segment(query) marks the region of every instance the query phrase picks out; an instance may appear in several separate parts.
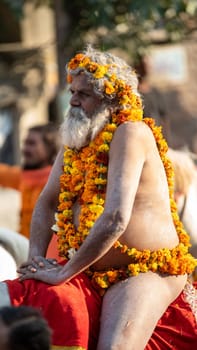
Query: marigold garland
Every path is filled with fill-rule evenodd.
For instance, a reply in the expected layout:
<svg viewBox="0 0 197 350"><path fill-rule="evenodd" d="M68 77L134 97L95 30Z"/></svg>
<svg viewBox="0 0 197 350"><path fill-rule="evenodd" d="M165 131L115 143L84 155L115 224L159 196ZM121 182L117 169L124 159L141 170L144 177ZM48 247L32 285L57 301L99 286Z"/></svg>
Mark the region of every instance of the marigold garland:
<svg viewBox="0 0 197 350"><path fill-rule="evenodd" d="M172 216L179 239L179 244L173 249L164 248L156 251L151 251L147 249L140 251L134 248L129 248L118 241L114 244L114 248L130 256L131 262L127 268L117 270L113 269L106 271L93 273L88 269L87 274L91 277L94 284L102 290L107 288L112 284L129 276L135 276L142 272L151 271L165 273L172 275L191 274L197 264L197 260L192 257L188 252L188 248L190 244L189 236L184 229L183 225L179 218L174 197L173 169L170 161L166 155L168 146L162 135L161 127L156 126L153 119L149 118L143 118L142 107L140 98L132 93L131 87L126 85L123 81L119 80L113 75L109 76L108 66L100 66L96 63L90 61L90 59L82 54L77 54L70 62L68 68L72 70L80 67L92 73L96 79L108 77L104 85L106 94L111 94L115 93L118 98L119 104L123 108L113 114L111 120L90 144L79 151L66 147L64 155L64 172L60 178L61 191L59 197L58 213L56 213L56 225L53 226L54 231L57 231L59 255L70 259L79 248L89 233L98 217L103 213L107 181L108 159L108 155L111 141L114 133L119 125L127 121L144 121L151 129L156 141L159 153L165 169L169 188L169 194ZM73 214L72 207L77 197L81 207L78 230L76 230L73 221ZM72 80L71 75L68 75L68 82ZM125 104L130 106L130 108L124 108Z"/></svg>

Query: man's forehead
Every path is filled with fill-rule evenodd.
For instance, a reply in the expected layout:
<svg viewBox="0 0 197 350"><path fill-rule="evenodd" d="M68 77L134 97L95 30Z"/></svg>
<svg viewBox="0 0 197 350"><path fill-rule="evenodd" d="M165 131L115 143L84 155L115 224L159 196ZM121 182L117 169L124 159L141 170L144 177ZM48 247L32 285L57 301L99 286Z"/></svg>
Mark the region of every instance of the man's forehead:
<svg viewBox="0 0 197 350"><path fill-rule="evenodd" d="M76 89L92 91L92 84L88 81L88 77L84 74L78 74L80 75L73 76L71 86L71 88L75 88Z"/></svg>

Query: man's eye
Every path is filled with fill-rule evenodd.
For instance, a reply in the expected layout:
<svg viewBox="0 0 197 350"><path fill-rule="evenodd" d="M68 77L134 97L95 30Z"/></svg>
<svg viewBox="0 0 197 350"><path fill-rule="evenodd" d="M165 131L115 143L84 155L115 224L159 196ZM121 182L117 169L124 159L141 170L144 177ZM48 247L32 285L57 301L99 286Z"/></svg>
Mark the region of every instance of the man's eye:
<svg viewBox="0 0 197 350"><path fill-rule="evenodd" d="M89 96L89 93L81 91L80 93L79 91L79 95L87 97Z"/></svg>

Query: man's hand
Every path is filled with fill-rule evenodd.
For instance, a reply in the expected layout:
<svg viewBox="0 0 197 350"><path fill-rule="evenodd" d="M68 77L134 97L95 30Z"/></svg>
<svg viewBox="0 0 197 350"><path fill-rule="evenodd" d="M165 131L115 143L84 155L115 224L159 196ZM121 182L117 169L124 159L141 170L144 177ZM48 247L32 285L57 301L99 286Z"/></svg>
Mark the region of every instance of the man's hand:
<svg viewBox="0 0 197 350"><path fill-rule="evenodd" d="M57 266L57 260L55 259L49 258L45 258L42 256L36 256L29 260L21 264L20 268L25 268L29 270L30 271L34 272L39 268L45 267L50 268L55 266L56 264Z"/></svg>
<svg viewBox="0 0 197 350"><path fill-rule="evenodd" d="M62 268L62 266L57 264L57 261L54 259L47 259L43 257L39 256L35 256L31 261L24 262L17 271L20 275L19 280L22 281L26 279L35 279L40 280L47 283L55 285L60 283L64 281L64 279L61 274Z"/></svg>

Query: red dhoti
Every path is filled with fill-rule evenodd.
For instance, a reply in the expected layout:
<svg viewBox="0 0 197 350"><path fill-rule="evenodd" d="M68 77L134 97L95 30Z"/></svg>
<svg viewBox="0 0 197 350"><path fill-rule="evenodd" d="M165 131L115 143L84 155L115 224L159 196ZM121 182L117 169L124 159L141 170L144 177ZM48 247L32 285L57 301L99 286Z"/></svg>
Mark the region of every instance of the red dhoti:
<svg viewBox="0 0 197 350"><path fill-rule="evenodd" d="M197 349L197 318L197 283L195 283L194 286L188 284L185 289L178 297L168 308L164 314L159 321L145 349L146 350L193 350Z"/></svg>
<svg viewBox="0 0 197 350"><path fill-rule="evenodd" d="M91 282L85 274L80 274L75 278L74 278L69 282L54 286L35 280L26 280L20 283L18 280L6 281L8 288L11 302L14 306L25 305L30 305L39 309L47 320L49 325L52 330L52 339L53 349L69 349L69 348L78 350L87 349L95 350L96 348L97 338L99 330L99 324L101 304L101 298L97 292L93 289Z"/></svg>
<svg viewBox="0 0 197 350"><path fill-rule="evenodd" d="M69 348L79 350L95 350L99 328L99 323L101 304L102 300L97 291L93 289L91 282L85 274L81 273L69 282L56 286L49 285L36 280L27 280L21 283L17 280L11 281L6 281L9 291L12 305L30 305L39 308L42 312L43 316L48 320L49 325L53 331L53 349L60 349L65 350ZM194 315L197 307L196 289L191 287L182 292L179 296L168 308L158 323L145 350L193 350L197 348L197 327L196 320Z"/></svg>

